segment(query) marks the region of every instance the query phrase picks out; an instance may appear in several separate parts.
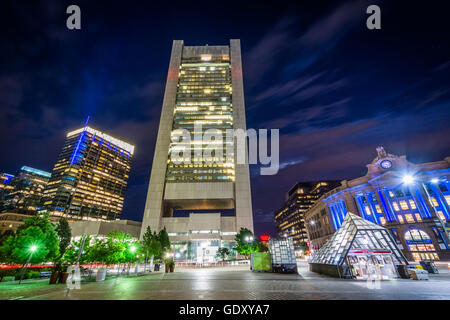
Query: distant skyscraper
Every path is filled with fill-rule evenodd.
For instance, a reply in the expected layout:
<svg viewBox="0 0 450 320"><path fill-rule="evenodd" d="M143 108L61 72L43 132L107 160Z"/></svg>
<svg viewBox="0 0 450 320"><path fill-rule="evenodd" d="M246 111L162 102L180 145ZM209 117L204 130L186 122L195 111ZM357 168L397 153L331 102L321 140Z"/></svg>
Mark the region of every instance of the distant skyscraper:
<svg viewBox="0 0 450 320"><path fill-rule="evenodd" d="M36 169L27 166L23 166L18 171L14 177L10 177L9 182L5 185L9 190L5 196L2 208L3 211L24 213L27 214L34 213L38 210L41 203L44 190L50 177L50 173L48 172Z"/></svg>
<svg viewBox="0 0 450 320"><path fill-rule="evenodd" d="M87 126L68 133L63 148L53 169L51 178L45 191L45 198L44 207L54 215L66 216L71 219L96 220L104 220L119 219L122 210L127 183L129 175L134 146L130 144Z"/></svg>
<svg viewBox="0 0 450 320"><path fill-rule="evenodd" d="M253 223L248 164L236 164L236 142L224 139L220 142L224 150L228 147L234 151L234 158L226 160L224 155L221 163L210 163L204 155L197 156L195 152L196 148L205 149L205 143L194 135L202 135L207 129L216 129L224 135L227 129L246 129L240 44L240 40L230 40L230 46L184 46L183 40L175 40L173 44L157 140L143 221L143 232L149 225L153 231L166 228L172 241L176 244L175 259L213 260L219 246L231 245L232 240L241 227L245 227L253 231ZM187 144L187 148L193 151L189 157L190 163L175 163L169 154L174 147L171 137L186 129L193 137ZM195 130L195 126L202 125L201 132Z"/></svg>
<svg viewBox="0 0 450 320"><path fill-rule="evenodd" d="M8 195L14 188L11 182L11 181L14 177L13 175L5 173L0 173L0 213L3 209L4 205L4 201L5 199Z"/></svg>
<svg viewBox="0 0 450 320"><path fill-rule="evenodd" d="M305 225L305 212L325 193L340 185L340 181L318 181L314 182L298 182L286 193L286 200L283 206L274 212L274 216L278 237L288 236L293 238L295 248L298 249L307 244L308 239L306 226Z"/></svg>

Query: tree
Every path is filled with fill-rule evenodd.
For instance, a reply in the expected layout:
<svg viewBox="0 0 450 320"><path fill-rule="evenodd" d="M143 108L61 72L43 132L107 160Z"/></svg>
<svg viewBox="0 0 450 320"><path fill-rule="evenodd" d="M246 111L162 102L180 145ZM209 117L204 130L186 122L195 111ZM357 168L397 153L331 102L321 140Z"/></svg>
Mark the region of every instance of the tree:
<svg viewBox="0 0 450 320"><path fill-rule="evenodd" d="M159 231L158 238L159 242L161 243L162 253L165 253L171 249L171 245L168 234L165 227L163 227L165 228Z"/></svg>
<svg viewBox="0 0 450 320"><path fill-rule="evenodd" d="M136 260L140 249L139 243L131 240L131 235L127 233L119 232L115 229L107 234L105 238L95 238L92 246L90 249L89 260L92 262L99 262L107 265L114 264L127 263L131 260ZM131 252L130 247L135 246L135 252Z"/></svg>
<svg viewBox="0 0 450 320"><path fill-rule="evenodd" d="M59 219L58 224L56 227L56 231L58 235L59 241L59 252L61 257L63 256L65 252L71 241L71 229L66 219L62 217L62 218Z"/></svg>
<svg viewBox="0 0 450 320"><path fill-rule="evenodd" d="M153 239L153 235L150 226L147 226L146 230L143 235L141 243L142 248L145 254L145 263L147 263L147 260L150 254L150 249L151 243Z"/></svg>
<svg viewBox="0 0 450 320"><path fill-rule="evenodd" d="M223 262L230 254L230 253L229 249L224 247L222 247L218 249L216 255L218 258L222 259Z"/></svg>
<svg viewBox="0 0 450 320"><path fill-rule="evenodd" d="M253 234L249 229L245 228L241 228L239 233L235 237L236 247L232 248L239 253L247 256L252 253L257 252L265 252L269 249L257 239L253 235Z"/></svg>
<svg viewBox="0 0 450 320"><path fill-rule="evenodd" d="M7 230L6 230L1 234L0 239L0 246L11 236L15 236L15 232L13 230L9 229Z"/></svg>
<svg viewBox="0 0 450 320"><path fill-rule="evenodd" d="M145 262L147 263L149 256L150 258L150 265L153 265L153 260L156 256L156 258L160 258L162 254L162 247L161 243L159 239L159 234L156 234L156 232L152 233L152 232L149 226L148 226L143 236L143 240L141 241L141 245L142 249L145 254Z"/></svg>
<svg viewBox="0 0 450 320"><path fill-rule="evenodd" d="M235 236L236 247L234 249L239 253L243 255L249 255L252 251L252 246L254 239L253 234L249 229L245 228L241 228L239 233Z"/></svg>
<svg viewBox="0 0 450 320"><path fill-rule="evenodd" d="M80 240L74 241L71 242L67 249L66 249L62 259L63 263L71 264L71 265L75 264L78 257L79 252L82 242L82 237ZM79 263L80 265L86 263L91 262L90 256L91 242L92 240L90 236L87 236L84 243L83 250L80 256Z"/></svg>
<svg viewBox="0 0 450 320"><path fill-rule="evenodd" d="M14 231L9 229L5 231L4 231L0 237L0 249L9 237L14 237L15 235ZM0 262L7 262L8 259L7 254L0 250Z"/></svg>
<svg viewBox="0 0 450 320"><path fill-rule="evenodd" d="M25 220L23 225L19 226L16 235L7 239L0 249L7 262L10 262L24 264L30 255L32 246L36 246L36 250L32 255L30 263L38 263L52 261L59 255L59 240L54 226L48 219L48 214L41 215L37 215Z"/></svg>

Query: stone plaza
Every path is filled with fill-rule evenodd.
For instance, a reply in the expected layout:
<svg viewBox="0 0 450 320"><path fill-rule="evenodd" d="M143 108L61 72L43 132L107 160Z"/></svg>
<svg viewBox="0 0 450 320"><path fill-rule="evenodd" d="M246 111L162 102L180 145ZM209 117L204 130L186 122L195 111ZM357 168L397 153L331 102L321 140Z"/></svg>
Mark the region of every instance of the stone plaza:
<svg viewBox="0 0 450 320"><path fill-rule="evenodd" d="M429 280L420 281L400 279L381 281L379 289L369 289L366 281L356 280L345 280L316 274L309 271L306 263L302 262L299 266L299 274L284 274L251 272L247 266L219 268L189 269L177 268L174 273L157 272L140 276L120 277L113 277L102 282L82 282L80 289L68 291L65 285L48 285L48 279L31 283L25 282L20 285L4 283L0 284L0 299L17 300L108 300L112 299L125 300L356 300L446 300L450 299L450 269L442 269L439 274L429 274Z"/></svg>

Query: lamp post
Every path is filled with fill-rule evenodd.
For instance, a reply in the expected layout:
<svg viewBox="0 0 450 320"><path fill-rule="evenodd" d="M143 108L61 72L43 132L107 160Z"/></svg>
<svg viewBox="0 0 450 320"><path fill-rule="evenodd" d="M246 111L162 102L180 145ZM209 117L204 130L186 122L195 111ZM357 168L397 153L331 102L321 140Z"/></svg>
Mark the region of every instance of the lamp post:
<svg viewBox="0 0 450 320"><path fill-rule="evenodd" d="M130 249L131 255L128 268L128 275L129 277L131 265L132 259L134 257L134 253L136 249L136 247L135 246L131 246Z"/></svg>
<svg viewBox="0 0 450 320"><path fill-rule="evenodd" d="M30 261L33 254L37 249L37 247L36 245L32 245L29 250L30 250L30 254L29 255L23 271L22 272L20 279L19 284L21 284L21 282L27 269L27 267Z"/></svg>

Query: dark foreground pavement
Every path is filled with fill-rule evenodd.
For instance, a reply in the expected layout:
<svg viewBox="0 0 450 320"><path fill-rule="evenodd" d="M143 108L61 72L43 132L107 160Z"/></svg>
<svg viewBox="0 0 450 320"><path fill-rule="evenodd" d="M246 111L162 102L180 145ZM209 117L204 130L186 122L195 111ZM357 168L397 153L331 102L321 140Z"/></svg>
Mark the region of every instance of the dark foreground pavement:
<svg viewBox="0 0 450 320"><path fill-rule="evenodd" d="M379 289L369 289L365 281L335 279L309 272L304 265L300 267L300 275L289 275L269 273L256 273L246 270L242 267L233 269L179 269L170 274L157 273L140 276L125 277L109 279L103 282L82 282L80 289L71 290L68 294L65 285L48 285L48 280L34 283L23 283L22 285L2 283L0 287L0 299L23 299L56 300L62 299L83 300L109 299L192 300L212 299L225 300L270 299L268 300L317 299L349 300L360 299L388 300L395 299L415 299L419 300L428 299L450 299L450 273L446 272L436 275L430 275L430 280L419 281L409 280L401 280L381 281Z"/></svg>

